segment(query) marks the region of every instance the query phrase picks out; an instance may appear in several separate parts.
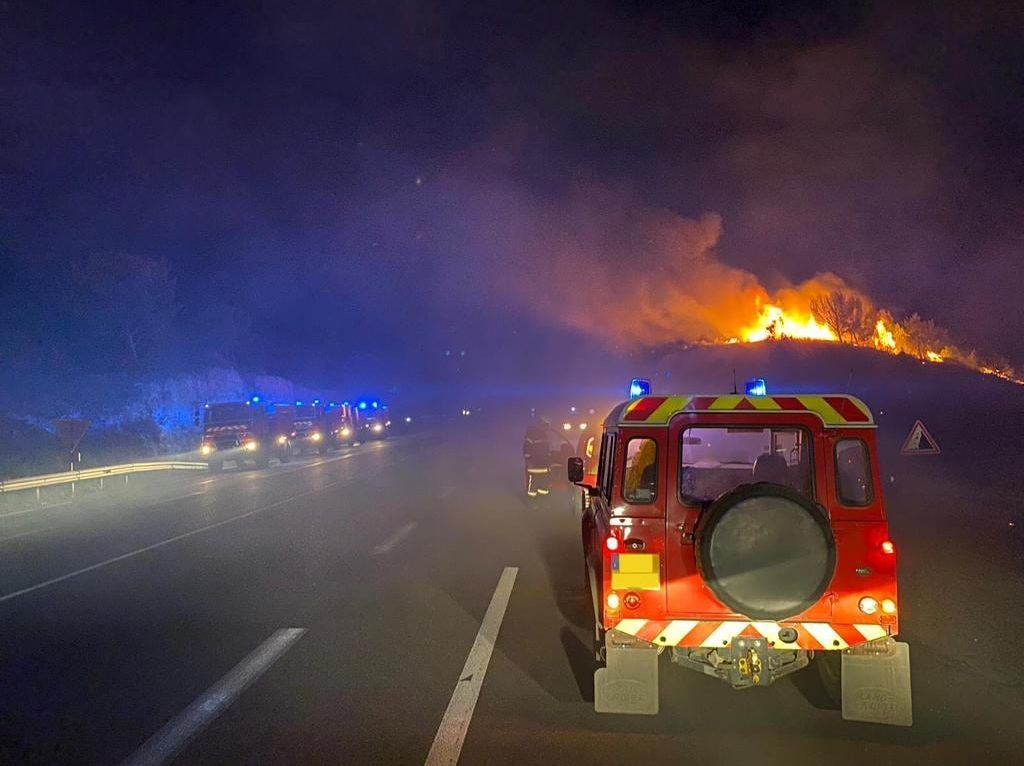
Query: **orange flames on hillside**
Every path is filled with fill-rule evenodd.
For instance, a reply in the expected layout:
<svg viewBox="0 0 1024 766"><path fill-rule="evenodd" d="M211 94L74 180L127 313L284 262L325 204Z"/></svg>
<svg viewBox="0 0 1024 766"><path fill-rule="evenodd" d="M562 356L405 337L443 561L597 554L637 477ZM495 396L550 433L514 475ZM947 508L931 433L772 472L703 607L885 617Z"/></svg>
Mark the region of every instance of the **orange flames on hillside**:
<svg viewBox="0 0 1024 766"><path fill-rule="evenodd" d="M954 363L1022 385L1024 378L1005 361L980 360L975 350L967 351L953 344L945 330L915 314L900 322L885 311L876 309L866 297L849 290L825 291L809 298L798 291L790 290L783 296L777 296L770 302L755 298L756 319L724 341L728 343L753 343L781 339L812 340L844 343L894 354L905 354L919 359L924 363Z"/></svg>

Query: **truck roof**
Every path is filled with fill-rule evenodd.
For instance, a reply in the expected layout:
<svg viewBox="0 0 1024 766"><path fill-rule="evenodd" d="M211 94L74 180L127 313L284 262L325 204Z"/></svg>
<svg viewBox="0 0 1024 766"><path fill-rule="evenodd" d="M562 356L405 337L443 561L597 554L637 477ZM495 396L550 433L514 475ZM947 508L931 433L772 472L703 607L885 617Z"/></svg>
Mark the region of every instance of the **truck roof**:
<svg viewBox="0 0 1024 766"><path fill-rule="evenodd" d="M869 408L858 398L845 394L804 394L769 396L753 396L737 394L717 395L682 394L666 396L644 396L619 404L608 416L604 425L668 425L672 418L679 413L703 412L720 414L728 412L740 413L746 411L810 413L818 416L825 428L875 428L876 424Z"/></svg>

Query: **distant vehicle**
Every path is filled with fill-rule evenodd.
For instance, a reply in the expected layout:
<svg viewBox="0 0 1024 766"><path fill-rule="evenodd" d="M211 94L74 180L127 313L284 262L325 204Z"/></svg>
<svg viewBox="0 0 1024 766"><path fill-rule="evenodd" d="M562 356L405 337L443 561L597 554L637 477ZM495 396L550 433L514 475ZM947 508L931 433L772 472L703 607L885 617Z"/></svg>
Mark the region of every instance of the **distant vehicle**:
<svg viewBox="0 0 1024 766"><path fill-rule="evenodd" d="M581 523L585 562L595 621L595 709L599 712L650 713L658 711L657 656L667 650L673 663L725 681L737 689L765 685L814 663L824 690L842 707L844 718L905 725L911 724L909 647L894 640L899 631L895 548L890 539L881 491L873 416L862 402L848 395L732 396L642 396L616 406L604 422L596 481ZM585 479L584 461L576 456L568 461L569 479L581 485Z"/></svg>
<svg viewBox="0 0 1024 766"><path fill-rule="evenodd" d="M362 399L357 402L356 409L358 413L358 431L363 441L386 439L390 435L392 424L388 407L378 399Z"/></svg>
<svg viewBox="0 0 1024 766"><path fill-rule="evenodd" d="M360 420L357 409L347 402L341 404L329 403L321 412L319 424L325 438L321 448L322 452L328 449L337 449L343 446L355 444L360 438Z"/></svg>
<svg viewBox="0 0 1024 766"><path fill-rule="evenodd" d="M290 461L292 421L287 415L273 411L258 401L207 403L204 408L203 433L200 449L201 455L206 458L211 471L218 472L222 470L225 461L234 461L239 468L246 462L251 462L261 468L268 466L271 457L277 457L282 463Z"/></svg>
<svg viewBox="0 0 1024 766"><path fill-rule="evenodd" d="M302 454L325 451L327 443L326 435L321 421L324 410L318 399L312 402L295 401L294 405L286 405L281 409L286 409L290 412L292 419L291 441L294 447Z"/></svg>

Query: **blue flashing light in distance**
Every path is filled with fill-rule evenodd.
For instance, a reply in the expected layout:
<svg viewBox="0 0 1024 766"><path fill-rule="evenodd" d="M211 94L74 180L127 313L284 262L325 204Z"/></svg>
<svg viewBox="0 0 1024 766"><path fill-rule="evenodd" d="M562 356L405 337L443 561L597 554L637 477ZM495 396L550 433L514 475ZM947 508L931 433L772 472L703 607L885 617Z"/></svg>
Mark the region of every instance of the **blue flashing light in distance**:
<svg viewBox="0 0 1024 766"><path fill-rule="evenodd" d="M360 401L358 407L359 405L359 409L363 410L367 409L367 405L368 406L366 401Z"/></svg>
<svg viewBox="0 0 1024 766"><path fill-rule="evenodd" d="M258 403L261 401L261 397L258 395L254 394L253 396L252 394L251 401L254 403Z"/></svg>
<svg viewBox="0 0 1024 766"><path fill-rule="evenodd" d="M379 402L375 401L372 402L372 406L374 409L378 409L379 405Z"/></svg>
<svg viewBox="0 0 1024 766"><path fill-rule="evenodd" d="M634 399L643 396L649 395L651 392L651 384L649 380L643 379L633 379L630 384L629 391L629 398Z"/></svg>
<svg viewBox="0 0 1024 766"><path fill-rule="evenodd" d="M766 381L762 378L754 378L747 381L745 385L745 394L752 396L765 396L767 393Z"/></svg>
<svg viewBox="0 0 1024 766"><path fill-rule="evenodd" d="M314 399L313 402L314 405L318 405L320 404L320 400L318 399Z"/></svg>
<svg viewBox="0 0 1024 766"><path fill-rule="evenodd" d="M300 406L304 403L302 401L298 400L296 400L295 403L296 406Z"/></svg>

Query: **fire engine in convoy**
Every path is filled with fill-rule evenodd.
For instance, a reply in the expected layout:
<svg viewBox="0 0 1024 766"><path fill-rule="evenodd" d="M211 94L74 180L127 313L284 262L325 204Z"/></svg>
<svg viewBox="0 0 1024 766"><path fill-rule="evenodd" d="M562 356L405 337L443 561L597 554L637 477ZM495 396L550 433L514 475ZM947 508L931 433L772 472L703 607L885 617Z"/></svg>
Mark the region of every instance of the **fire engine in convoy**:
<svg viewBox="0 0 1024 766"><path fill-rule="evenodd" d="M811 665L847 719L904 725L911 724L909 649L894 639L900 626L895 547L889 535L879 476L873 415L861 400L845 395L766 396L763 382L748 395L639 396L614 408L604 422L595 485L584 484L584 461L579 456L568 459L568 476L589 494L581 523L585 567L595 618L595 708L598 712L654 714L658 712L658 657L667 653L671 662L727 682L737 689L770 685L777 679Z"/></svg>
<svg viewBox="0 0 1024 766"><path fill-rule="evenodd" d="M295 401L294 408L290 408L292 417L292 427L291 438L293 445L297 447L300 454L323 451L325 447L325 435L320 420L323 414L323 410L318 399L311 402Z"/></svg>
<svg viewBox="0 0 1024 766"><path fill-rule="evenodd" d="M346 445L352 445L358 440L360 422L357 409L348 402L340 404L331 402L324 408L319 421L324 437L324 442L320 450L333 448L338 449Z"/></svg>
<svg viewBox="0 0 1024 766"><path fill-rule="evenodd" d="M284 463L290 461L292 422L290 415L267 406L256 400L214 403L204 405L203 432L200 448L201 455L207 459L209 468L213 472L221 471L225 461L232 460L239 467L249 460L259 467L266 467L272 455Z"/></svg>

